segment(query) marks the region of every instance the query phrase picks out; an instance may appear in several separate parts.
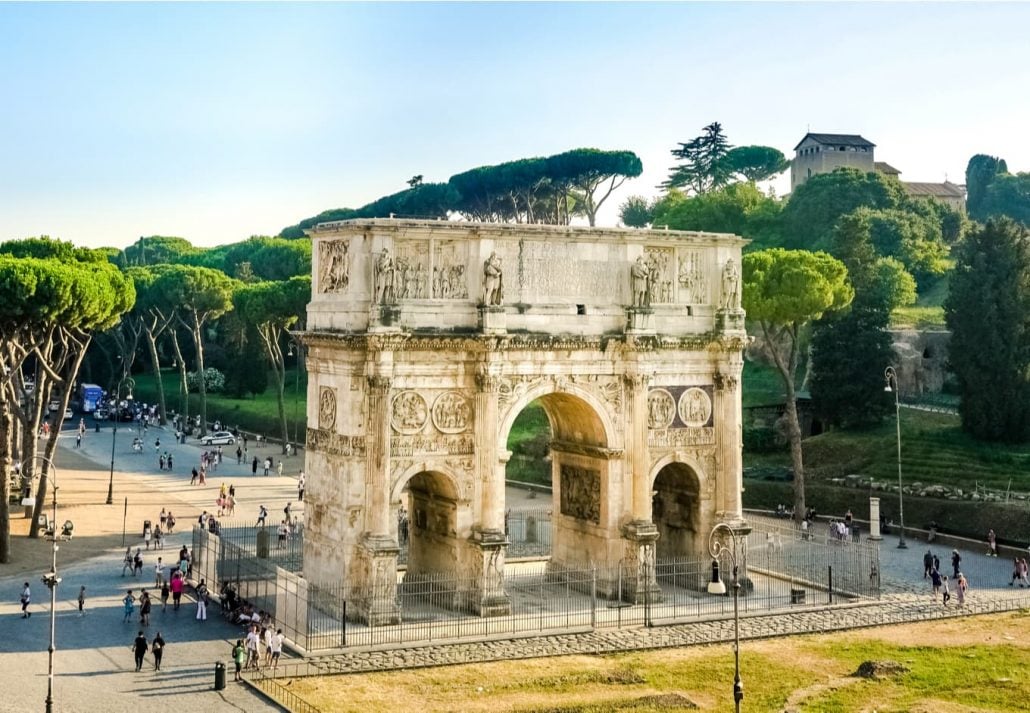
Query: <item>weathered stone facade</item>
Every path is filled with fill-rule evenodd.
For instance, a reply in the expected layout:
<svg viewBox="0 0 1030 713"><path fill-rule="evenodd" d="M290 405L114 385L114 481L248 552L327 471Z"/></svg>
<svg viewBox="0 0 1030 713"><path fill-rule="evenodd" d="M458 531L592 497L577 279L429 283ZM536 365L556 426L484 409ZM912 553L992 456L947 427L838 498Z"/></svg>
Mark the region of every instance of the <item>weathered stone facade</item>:
<svg viewBox="0 0 1030 713"><path fill-rule="evenodd" d="M508 435L518 414L535 399L543 404L551 424L555 527L551 567L622 561L638 564L638 578L623 589L638 597L657 541L663 554L697 554L704 550L708 530L718 521L741 521L741 415L739 382L746 336L739 301L740 238L720 234L395 220L366 220L321 224L312 231L315 278L305 334L309 375L307 461L305 576L316 583L346 581L368 592L367 621L386 622L397 616L372 604L396 586L397 512L403 505L411 518L407 578L452 571L474 582L466 596L482 614L506 612L511 605L499 582L506 552L504 490Z"/></svg>

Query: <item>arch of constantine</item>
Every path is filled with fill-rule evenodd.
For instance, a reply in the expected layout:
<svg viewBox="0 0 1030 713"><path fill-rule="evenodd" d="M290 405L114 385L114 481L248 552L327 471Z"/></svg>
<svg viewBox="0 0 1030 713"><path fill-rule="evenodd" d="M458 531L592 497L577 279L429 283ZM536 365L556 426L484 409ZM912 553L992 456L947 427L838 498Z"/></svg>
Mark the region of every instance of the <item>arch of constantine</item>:
<svg viewBox="0 0 1030 713"><path fill-rule="evenodd" d="M465 596L480 615L507 614L511 604L501 582L505 558L505 473L508 435L518 414L534 400L542 404L550 423L553 496L553 568L622 561L632 573L621 591L633 601L654 585L653 558L705 553L708 532L717 521L741 524L741 405L739 385L746 336L740 302L741 239L729 234L377 219L324 223L313 229L313 292L303 339L308 348L307 514L303 575L312 584L344 582L361 592L355 615L370 623L389 623L398 617L390 602L397 585L398 509L405 506L411 516L407 578L450 571L470 582Z"/></svg>

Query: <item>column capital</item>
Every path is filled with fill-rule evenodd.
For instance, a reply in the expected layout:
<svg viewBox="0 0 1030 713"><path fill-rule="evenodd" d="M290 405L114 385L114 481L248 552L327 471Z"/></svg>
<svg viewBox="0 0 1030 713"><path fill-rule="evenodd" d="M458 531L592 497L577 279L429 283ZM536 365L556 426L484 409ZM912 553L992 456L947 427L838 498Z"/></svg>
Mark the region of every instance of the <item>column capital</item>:
<svg viewBox="0 0 1030 713"><path fill-rule="evenodd" d="M477 388L480 392L491 393L495 393L499 392L501 382L500 377L486 373L478 373L475 377L475 381Z"/></svg>
<svg viewBox="0 0 1030 713"><path fill-rule="evenodd" d="M373 375L367 377L368 388L375 391L387 391L391 388L392 380L390 377L379 375Z"/></svg>
<svg viewBox="0 0 1030 713"><path fill-rule="evenodd" d="M715 373L713 380L715 384L716 390L732 392L738 388L739 383L739 379L736 375L728 374L720 371Z"/></svg>
<svg viewBox="0 0 1030 713"><path fill-rule="evenodd" d="M624 384L632 391L638 391L647 390L653 381L653 376L648 374L634 373L628 373L623 375Z"/></svg>

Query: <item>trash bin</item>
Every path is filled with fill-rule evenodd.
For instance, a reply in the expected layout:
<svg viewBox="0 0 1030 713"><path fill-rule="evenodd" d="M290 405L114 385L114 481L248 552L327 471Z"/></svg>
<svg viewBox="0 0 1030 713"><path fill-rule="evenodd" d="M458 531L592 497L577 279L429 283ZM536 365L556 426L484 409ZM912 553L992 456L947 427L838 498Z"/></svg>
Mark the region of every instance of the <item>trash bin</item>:
<svg viewBox="0 0 1030 713"><path fill-rule="evenodd" d="M215 665L215 673L214 690L218 691L226 689L226 669L225 664L221 662L217 662Z"/></svg>

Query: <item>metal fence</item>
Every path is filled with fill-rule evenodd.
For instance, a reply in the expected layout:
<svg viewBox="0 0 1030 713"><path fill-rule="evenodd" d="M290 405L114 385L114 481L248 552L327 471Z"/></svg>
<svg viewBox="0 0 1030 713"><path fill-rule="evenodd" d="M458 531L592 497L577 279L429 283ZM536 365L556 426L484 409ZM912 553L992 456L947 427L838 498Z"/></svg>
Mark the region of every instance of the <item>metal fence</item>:
<svg viewBox="0 0 1030 713"><path fill-rule="evenodd" d="M508 541L505 557L509 560L527 558L548 558L552 550L552 513L548 507L536 507L538 508L510 509L505 514L505 531ZM409 549L408 530L400 526L399 531L399 542L398 565L407 566Z"/></svg>
<svg viewBox="0 0 1030 713"><path fill-rule="evenodd" d="M378 648L449 641L476 640L672 623L733 615L732 598L707 594L712 559L705 557L662 559L642 567L629 561L568 567L541 560L509 565L491 592L482 592L482 580L448 573L399 573L395 587L391 582L376 592L339 583L316 586L282 565L293 561L286 552L277 560L258 537L224 529L221 537L194 529L195 577L205 577L214 592L226 581L233 585L241 597L257 609L271 612L290 642L308 653L348 648ZM828 541L824 538L803 538L800 530L758 522L740 552L742 586L741 611L747 613L842 603L857 598L880 595L878 548L865 543ZM484 602L502 615L483 617ZM529 524L509 522L509 532Z"/></svg>

